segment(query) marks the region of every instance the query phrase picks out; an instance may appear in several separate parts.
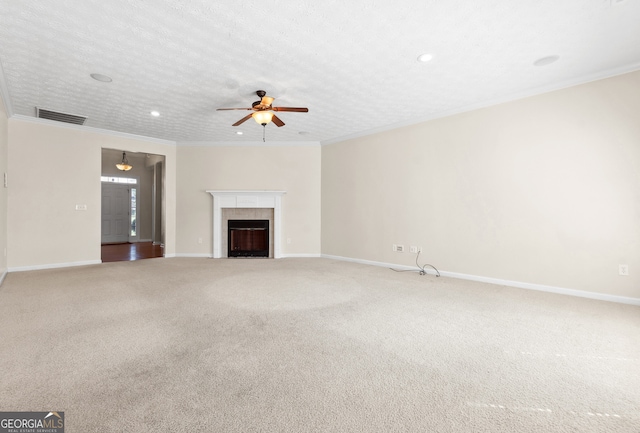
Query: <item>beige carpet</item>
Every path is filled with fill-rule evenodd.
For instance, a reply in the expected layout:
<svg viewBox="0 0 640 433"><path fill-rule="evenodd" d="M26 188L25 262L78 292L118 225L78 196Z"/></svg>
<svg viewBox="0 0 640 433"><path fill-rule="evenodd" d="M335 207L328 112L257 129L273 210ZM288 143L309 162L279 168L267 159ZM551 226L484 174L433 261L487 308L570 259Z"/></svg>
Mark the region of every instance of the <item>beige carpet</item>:
<svg viewBox="0 0 640 433"><path fill-rule="evenodd" d="M410 273L396 273L388 269L322 259L190 259L174 258L103 264L85 267L9 274L0 290L0 411L65 411L66 432L616 432L640 432L640 308L631 306Z"/></svg>

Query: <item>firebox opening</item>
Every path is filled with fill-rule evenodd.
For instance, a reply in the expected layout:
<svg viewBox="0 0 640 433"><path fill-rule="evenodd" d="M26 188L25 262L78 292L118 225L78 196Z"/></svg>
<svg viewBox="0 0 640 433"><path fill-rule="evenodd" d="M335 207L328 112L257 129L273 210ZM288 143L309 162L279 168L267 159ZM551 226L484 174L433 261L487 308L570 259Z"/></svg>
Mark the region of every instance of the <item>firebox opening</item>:
<svg viewBox="0 0 640 433"><path fill-rule="evenodd" d="M228 257L269 257L269 220L228 220Z"/></svg>

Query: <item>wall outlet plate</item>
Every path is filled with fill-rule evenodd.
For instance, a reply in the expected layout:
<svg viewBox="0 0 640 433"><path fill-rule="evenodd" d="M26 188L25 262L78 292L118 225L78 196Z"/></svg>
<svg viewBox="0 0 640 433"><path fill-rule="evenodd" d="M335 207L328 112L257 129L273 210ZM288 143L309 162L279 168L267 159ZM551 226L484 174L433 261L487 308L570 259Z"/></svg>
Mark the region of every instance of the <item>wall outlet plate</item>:
<svg viewBox="0 0 640 433"><path fill-rule="evenodd" d="M624 264L620 264L619 267L619 275L622 276L628 276L629 274L629 272L628 265Z"/></svg>

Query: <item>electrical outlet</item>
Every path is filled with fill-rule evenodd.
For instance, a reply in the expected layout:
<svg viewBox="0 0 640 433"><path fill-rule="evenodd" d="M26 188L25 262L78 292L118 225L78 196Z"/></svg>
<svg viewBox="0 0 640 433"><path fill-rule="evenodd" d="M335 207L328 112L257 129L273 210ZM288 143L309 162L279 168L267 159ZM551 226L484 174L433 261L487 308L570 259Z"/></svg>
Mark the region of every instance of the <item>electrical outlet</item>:
<svg viewBox="0 0 640 433"><path fill-rule="evenodd" d="M629 272L628 265L624 264L620 264L619 267L619 275L622 276L628 276L629 274Z"/></svg>
<svg viewBox="0 0 640 433"><path fill-rule="evenodd" d="M200 236L198 239L198 244L202 244L203 242L203 240Z"/></svg>
<svg viewBox="0 0 640 433"><path fill-rule="evenodd" d="M87 209L87 205L85 204L76 204L75 206L75 210L80 211L86 211Z"/></svg>
<svg viewBox="0 0 640 433"><path fill-rule="evenodd" d="M402 245L396 245L396 252L404 252L404 246Z"/></svg>
<svg viewBox="0 0 640 433"><path fill-rule="evenodd" d="M290 238L286 238L286 242L287 244L291 244L292 243L292 239Z"/></svg>
<svg viewBox="0 0 640 433"><path fill-rule="evenodd" d="M413 253L417 253L418 251L418 247L416 246L410 246L410 252Z"/></svg>
<svg viewBox="0 0 640 433"><path fill-rule="evenodd" d="M418 248L418 252L421 253L422 253L423 249L420 245Z"/></svg>

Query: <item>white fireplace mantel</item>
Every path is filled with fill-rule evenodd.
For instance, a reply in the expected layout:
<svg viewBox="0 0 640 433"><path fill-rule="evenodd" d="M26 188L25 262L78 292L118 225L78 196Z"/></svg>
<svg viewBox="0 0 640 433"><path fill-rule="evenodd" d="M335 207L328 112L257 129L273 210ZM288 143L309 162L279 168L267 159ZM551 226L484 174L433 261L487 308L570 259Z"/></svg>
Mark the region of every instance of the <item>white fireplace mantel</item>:
<svg viewBox="0 0 640 433"><path fill-rule="evenodd" d="M213 237L213 258L222 258L222 208L272 208L274 211L274 234L273 239L274 245L274 258L281 258L281 201L282 195L286 194L286 191L269 191L229 190L207 190L206 192L211 194L213 198L213 223L212 227Z"/></svg>

